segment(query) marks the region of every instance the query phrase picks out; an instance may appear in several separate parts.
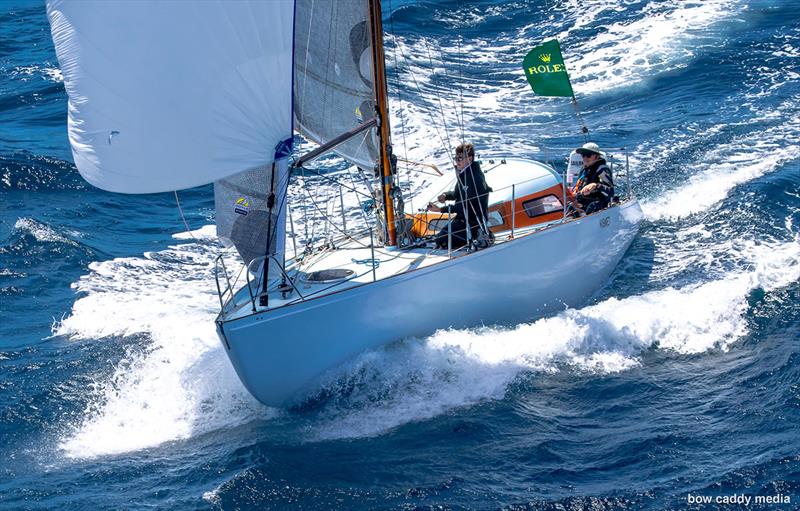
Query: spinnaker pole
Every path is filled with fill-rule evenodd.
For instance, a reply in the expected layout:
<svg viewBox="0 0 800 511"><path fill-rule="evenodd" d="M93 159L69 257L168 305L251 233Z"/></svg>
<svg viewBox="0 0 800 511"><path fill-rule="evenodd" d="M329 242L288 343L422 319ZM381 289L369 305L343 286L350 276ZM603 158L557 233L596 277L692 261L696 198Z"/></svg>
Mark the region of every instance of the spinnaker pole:
<svg viewBox="0 0 800 511"><path fill-rule="evenodd" d="M381 0L369 0L371 41L373 52L373 79L376 95L376 115L379 122L378 132L380 141L380 170L383 206L387 232L386 241L387 246L397 246L397 238L393 194L394 196L394 170L391 141L390 124L388 110L388 89L386 80L381 8Z"/></svg>

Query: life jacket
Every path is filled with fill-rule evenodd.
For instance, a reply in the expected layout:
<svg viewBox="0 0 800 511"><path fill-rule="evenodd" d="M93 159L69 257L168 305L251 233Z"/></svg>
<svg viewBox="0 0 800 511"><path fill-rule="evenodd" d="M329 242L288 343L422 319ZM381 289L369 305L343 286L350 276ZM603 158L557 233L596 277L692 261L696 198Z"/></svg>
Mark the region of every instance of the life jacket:
<svg viewBox="0 0 800 511"><path fill-rule="evenodd" d="M600 159L588 168L582 168L575 186L573 189L573 194L577 195L580 190L585 186L592 183L600 183L599 175L604 172L606 172L611 182L609 191L605 200L609 201L614 197L613 177L611 169L607 165L605 159ZM594 195L596 194L604 196L607 194L599 191L590 195Z"/></svg>

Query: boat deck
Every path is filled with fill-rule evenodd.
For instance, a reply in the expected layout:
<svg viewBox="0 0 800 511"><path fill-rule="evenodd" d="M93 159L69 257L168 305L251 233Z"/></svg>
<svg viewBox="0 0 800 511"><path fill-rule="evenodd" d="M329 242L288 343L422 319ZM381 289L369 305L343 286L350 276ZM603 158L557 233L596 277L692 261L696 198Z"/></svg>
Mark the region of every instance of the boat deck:
<svg viewBox="0 0 800 511"><path fill-rule="evenodd" d="M272 282L268 291L268 306L261 306L257 297L261 290L254 278L250 285L243 285L224 306L223 315L226 320L232 320L268 309L273 309L344 290L453 259L467 256L471 253L464 248L451 251L433 248L431 242L427 246L399 249L380 247L370 248L370 235L340 241L334 248L328 248L299 258L296 264L294 259L287 260L286 271L292 282L282 290L278 288L279 282ZM516 230L517 237L549 227L550 223ZM495 245L509 241L508 233L499 233L495 240ZM326 270L343 271L349 275L327 278Z"/></svg>

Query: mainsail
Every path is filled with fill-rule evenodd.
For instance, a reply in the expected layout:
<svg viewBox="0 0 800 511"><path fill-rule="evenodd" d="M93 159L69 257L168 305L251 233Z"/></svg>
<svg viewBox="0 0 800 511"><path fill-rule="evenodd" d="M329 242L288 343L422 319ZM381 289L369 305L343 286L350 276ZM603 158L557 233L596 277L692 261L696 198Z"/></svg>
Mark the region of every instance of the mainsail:
<svg viewBox="0 0 800 511"><path fill-rule="evenodd" d="M372 52L368 22L369 7L366 0L297 0L295 10L294 99L295 128L307 138L319 144L324 144L375 116L375 94L372 82ZM278 258L283 254L286 208L282 201L285 197L288 174L277 173L274 179L270 165L216 181L214 185L217 233L224 240L230 240L246 263L265 254L265 247ZM379 156L374 129L370 129L337 146L335 151L354 164L371 169ZM273 259L268 272L270 280L281 277ZM268 199L271 193L276 193L272 213L269 212ZM270 218L273 223L267 228Z"/></svg>
<svg viewBox="0 0 800 511"><path fill-rule="evenodd" d="M69 99L68 129L75 164L85 179L95 186L114 192L141 193L168 191L202 185L241 172L264 167L273 161L276 145L291 136L293 0L260 1L256 0L185 2L169 2L140 0L128 2L47 0L52 35Z"/></svg>
<svg viewBox="0 0 800 511"><path fill-rule="evenodd" d="M324 144L375 116L375 92L373 83L372 54L369 23L369 5L367 0L298 0L296 4L295 47L294 109L297 129L301 134L319 144ZM374 129L370 129L338 146L335 151L349 161L365 169L372 169L380 155Z"/></svg>

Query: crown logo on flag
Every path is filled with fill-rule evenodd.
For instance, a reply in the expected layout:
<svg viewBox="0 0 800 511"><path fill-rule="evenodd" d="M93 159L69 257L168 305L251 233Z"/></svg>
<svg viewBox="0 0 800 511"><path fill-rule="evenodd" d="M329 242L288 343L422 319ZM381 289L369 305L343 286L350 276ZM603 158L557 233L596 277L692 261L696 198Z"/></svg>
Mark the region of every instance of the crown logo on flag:
<svg viewBox="0 0 800 511"><path fill-rule="evenodd" d="M551 54L540 54L539 57L544 63L549 63L551 60Z"/></svg>

